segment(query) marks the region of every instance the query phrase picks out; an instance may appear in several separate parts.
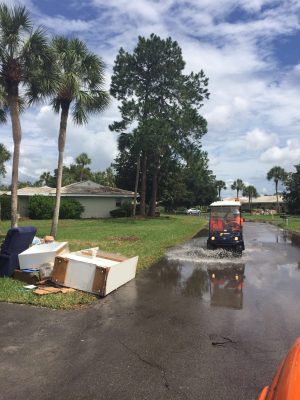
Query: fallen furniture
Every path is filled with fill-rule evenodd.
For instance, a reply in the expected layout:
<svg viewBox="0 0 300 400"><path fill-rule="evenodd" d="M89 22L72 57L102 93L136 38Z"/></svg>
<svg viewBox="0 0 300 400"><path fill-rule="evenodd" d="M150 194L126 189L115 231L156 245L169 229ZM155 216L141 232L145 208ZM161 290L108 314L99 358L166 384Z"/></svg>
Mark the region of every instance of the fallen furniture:
<svg viewBox="0 0 300 400"><path fill-rule="evenodd" d="M36 284L40 282L41 280L39 272L39 270L30 270L32 269L21 270L15 269L17 270L14 270L13 278L20 281L25 282L29 284Z"/></svg>
<svg viewBox="0 0 300 400"><path fill-rule="evenodd" d="M59 242L55 241L50 243L38 244L34 245L29 248L20 254L19 255L19 262L21 270L26 269L39 269L41 265L49 263L53 263L54 265L54 260L57 255L63 254L69 252L68 242Z"/></svg>
<svg viewBox="0 0 300 400"><path fill-rule="evenodd" d="M78 251L55 257L55 261L51 280L56 284L77 289L88 292L104 296L131 280L135 278L138 257L127 258L123 256L99 251L97 248Z"/></svg>
<svg viewBox="0 0 300 400"><path fill-rule="evenodd" d="M12 228L8 231L5 239L1 247L0 254L0 277L11 277L13 274L15 269L19 269L19 262L18 255L27 249L30 245L36 233L36 227L31 226L24 227Z"/></svg>

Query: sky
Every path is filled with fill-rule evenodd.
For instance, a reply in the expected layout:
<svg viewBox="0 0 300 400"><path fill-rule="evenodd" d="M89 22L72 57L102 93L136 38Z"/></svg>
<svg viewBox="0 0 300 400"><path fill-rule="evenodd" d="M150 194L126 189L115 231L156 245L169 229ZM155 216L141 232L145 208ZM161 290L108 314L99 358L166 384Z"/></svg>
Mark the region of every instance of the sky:
<svg viewBox="0 0 300 400"><path fill-rule="evenodd" d="M170 37L180 45L186 65L185 72L199 72L202 68L209 79L210 99L205 102L201 112L208 122L208 132L203 138L203 149L208 152L210 168L218 179L224 180L228 187L238 178L256 187L259 194L274 194L274 184L266 179L267 172L276 164L292 172L295 165L300 163L300 0L148 0L19 0L4 1L7 5L24 4L30 11L35 26L42 25L48 30L49 35L65 35L69 37L78 37L86 42L90 50L101 56L106 65L106 88L108 89L115 58L120 47L130 52L135 48L139 35L147 37L153 32L163 38ZM43 171L53 171L57 164L57 140L59 125L59 117L53 114L50 105L42 104L32 109L28 109L21 117L23 135L21 147L20 180L36 180ZM117 155L117 134L109 132L108 125L119 118L118 104L113 98L109 108L101 114L91 117L86 126L75 126L69 120L64 164L72 163L81 152L86 152L92 160L91 169L96 170L105 170ZM1 141L12 151L11 126L1 126ZM10 180L11 167L8 163L6 182ZM223 196L232 196L231 190L225 190Z"/></svg>

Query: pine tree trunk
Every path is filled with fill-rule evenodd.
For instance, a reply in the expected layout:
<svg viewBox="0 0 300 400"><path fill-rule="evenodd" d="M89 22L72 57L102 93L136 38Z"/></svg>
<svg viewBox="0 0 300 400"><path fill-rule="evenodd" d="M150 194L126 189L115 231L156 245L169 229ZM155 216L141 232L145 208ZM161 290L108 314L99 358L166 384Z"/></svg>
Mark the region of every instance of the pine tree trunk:
<svg viewBox="0 0 300 400"><path fill-rule="evenodd" d="M135 182L134 195L134 201L133 212L133 216L137 215L136 214L137 195L138 187L139 178L140 168L140 155L139 153L137 161L136 176Z"/></svg>
<svg viewBox="0 0 300 400"><path fill-rule="evenodd" d="M10 88L10 92L8 95L8 100L9 106L12 125L13 140L14 144L13 158L12 169L11 192L11 227L18 227L18 196L17 192L18 188L18 172L19 168L20 148L22 134L19 115L18 87L17 82Z"/></svg>
<svg viewBox="0 0 300 400"><path fill-rule="evenodd" d="M59 217L60 205L61 189L62 183L63 161L65 145L66 137L67 120L68 120L69 105L64 107L63 106L61 113L60 128L58 142L58 150L59 154L58 161L57 180L56 185L56 194L55 205L52 223L51 232L51 236L56 237Z"/></svg>
<svg viewBox="0 0 300 400"><path fill-rule="evenodd" d="M147 215L146 214L146 195L147 167L147 157L145 153L143 153L142 164L142 172L141 191L140 211L140 214L143 216Z"/></svg>
<svg viewBox="0 0 300 400"><path fill-rule="evenodd" d="M152 182L152 191L151 200L150 211L150 215L151 217L155 217L156 204L157 194L158 172L158 168L156 168L153 175Z"/></svg>

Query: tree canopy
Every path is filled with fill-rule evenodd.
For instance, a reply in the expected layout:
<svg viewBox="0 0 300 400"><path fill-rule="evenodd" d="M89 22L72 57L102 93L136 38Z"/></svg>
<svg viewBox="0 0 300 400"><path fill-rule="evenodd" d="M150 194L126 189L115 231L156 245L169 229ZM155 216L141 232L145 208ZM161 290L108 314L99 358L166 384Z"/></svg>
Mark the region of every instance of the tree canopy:
<svg viewBox="0 0 300 400"><path fill-rule="evenodd" d="M88 116L103 111L107 106L109 102L109 94L103 89L104 79L104 65L101 58L89 51L85 43L76 38L71 39L59 36L54 38L51 43L53 52L55 56L55 63L57 70L57 76L55 84L56 90L51 103L55 112L60 114L60 125L58 139L58 162L56 182L56 198L51 231L51 235L56 236L59 216L60 200L60 195L62 183L63 167L63 160L66 138L67 125L69 114L70 113L74 122L80 125L88 123ZM83 177L83 169L81 164L81 180Z"/></svg>
<svg viewBox="0 0 300 400"><path fill-rule="evenodd" d="M275 185L275 190L277 201L277 211L279 211L279 207L278 190L278 185L280 181L283 182L284 182L287 176L287 174L285 170L281 167L279 166L275 166L271 168L267 174L267 178L268 180L272 180L273 178Z"/></svg>
<svg viewBox="0 0 300 400"><path fill-rule="evenodd" d="M221 199L221 190L225 190L227 189L226 184L223 180L216 180L215 185L216 183L216 187L218 191L218 197L220 201Z"/></svg>
<svg viewBox="0 0 300 400"><path fill-rule="evenodd" d="M4 145L0 143L0 176L5 177L6 173L5 162L9 161L11 157L11 153L8 151Z"/></svg>
<svg viewBox="0 0 300 400"><path fill-rule="evenodd" d="M247 196L249 201L249 209L251 209L251 207L252 199L258 197L258 193L256 188L252 185L248 185L243 188L243 193L242 191L243 196Z"/></svg>
<svg viewBox="0 0 300 400"><path fill-rule="evenodd" d="M300 164L296 165L295 166L296 171L288 174L286 177L286 179L285 183L286 189L284 192L284 199L287 205L288 209L289 212L295 214L300 214Z"/></svg>
<svg viewBox="0 0 300 400"><path fill-rule="evenodd" d="M142 159L141 166L142 171L141 182L141 213L145 214L145 204L147 192L147 181L151 181L151 215L154 215L158 189L159 177L161 173L163 160L167 158L185 158L187 152L201 148L201 139L207 130L206 121L199 112L204 100L209 97L208 87L208 80L203 71L186 75L183 72L185 64L178 43L170 38L163 39L152 33L149 38L139 37L138 43L131 54L121 48L117 56L114 67L110 92L120 103L121 121L116 121L110 126L111 130L121 133L119 148L135 154L136 163L141 154ZM127 134L130 138L126 139Z"/></svg>
<svg viewBox="0 0 300 400"><path fill-rule="evenodd" d="M2 105L6 105L9 110L12 124L12 134L14 145L12 169L11 200L11 225L16 227L18 222L17 211L17 197L20 147L22 135L20 119L20 106L22 103L20 99L20 86L25 98L30 104L46 97L55 90L55 73L53 59L53 53L48 44L48 40L44 30L41 28L33 29L33 25L28 12L24 6L14 6L10 8L5 4L0 4L0 75L1 101ZM5 119L5 115L1 111L0 116L2 123ZM4 107L0 107L4 111Z"/></svg>
<svg viewBox="0 0 300 400"><path fill-rule="evenodd" d="M233 190L236 190L236 196L238 199L239 195L239 192L243 190L245 186L243 181L241 180L243 179L238 179L236 180L235 180L231 186L232 191Z"/></svg>

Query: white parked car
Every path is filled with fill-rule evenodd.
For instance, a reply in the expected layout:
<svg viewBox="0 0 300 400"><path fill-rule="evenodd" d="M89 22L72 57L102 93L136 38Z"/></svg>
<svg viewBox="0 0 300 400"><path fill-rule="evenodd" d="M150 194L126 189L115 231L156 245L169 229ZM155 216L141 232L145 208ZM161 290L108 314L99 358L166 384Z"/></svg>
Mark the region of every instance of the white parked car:
<svg viewBox="0 0 300 400"><path fill-rule="evenodd" d="M195 208L191 208L187 210L186 209L186 214L193 215L200 215L200 210L199 210Z"/></svg>

